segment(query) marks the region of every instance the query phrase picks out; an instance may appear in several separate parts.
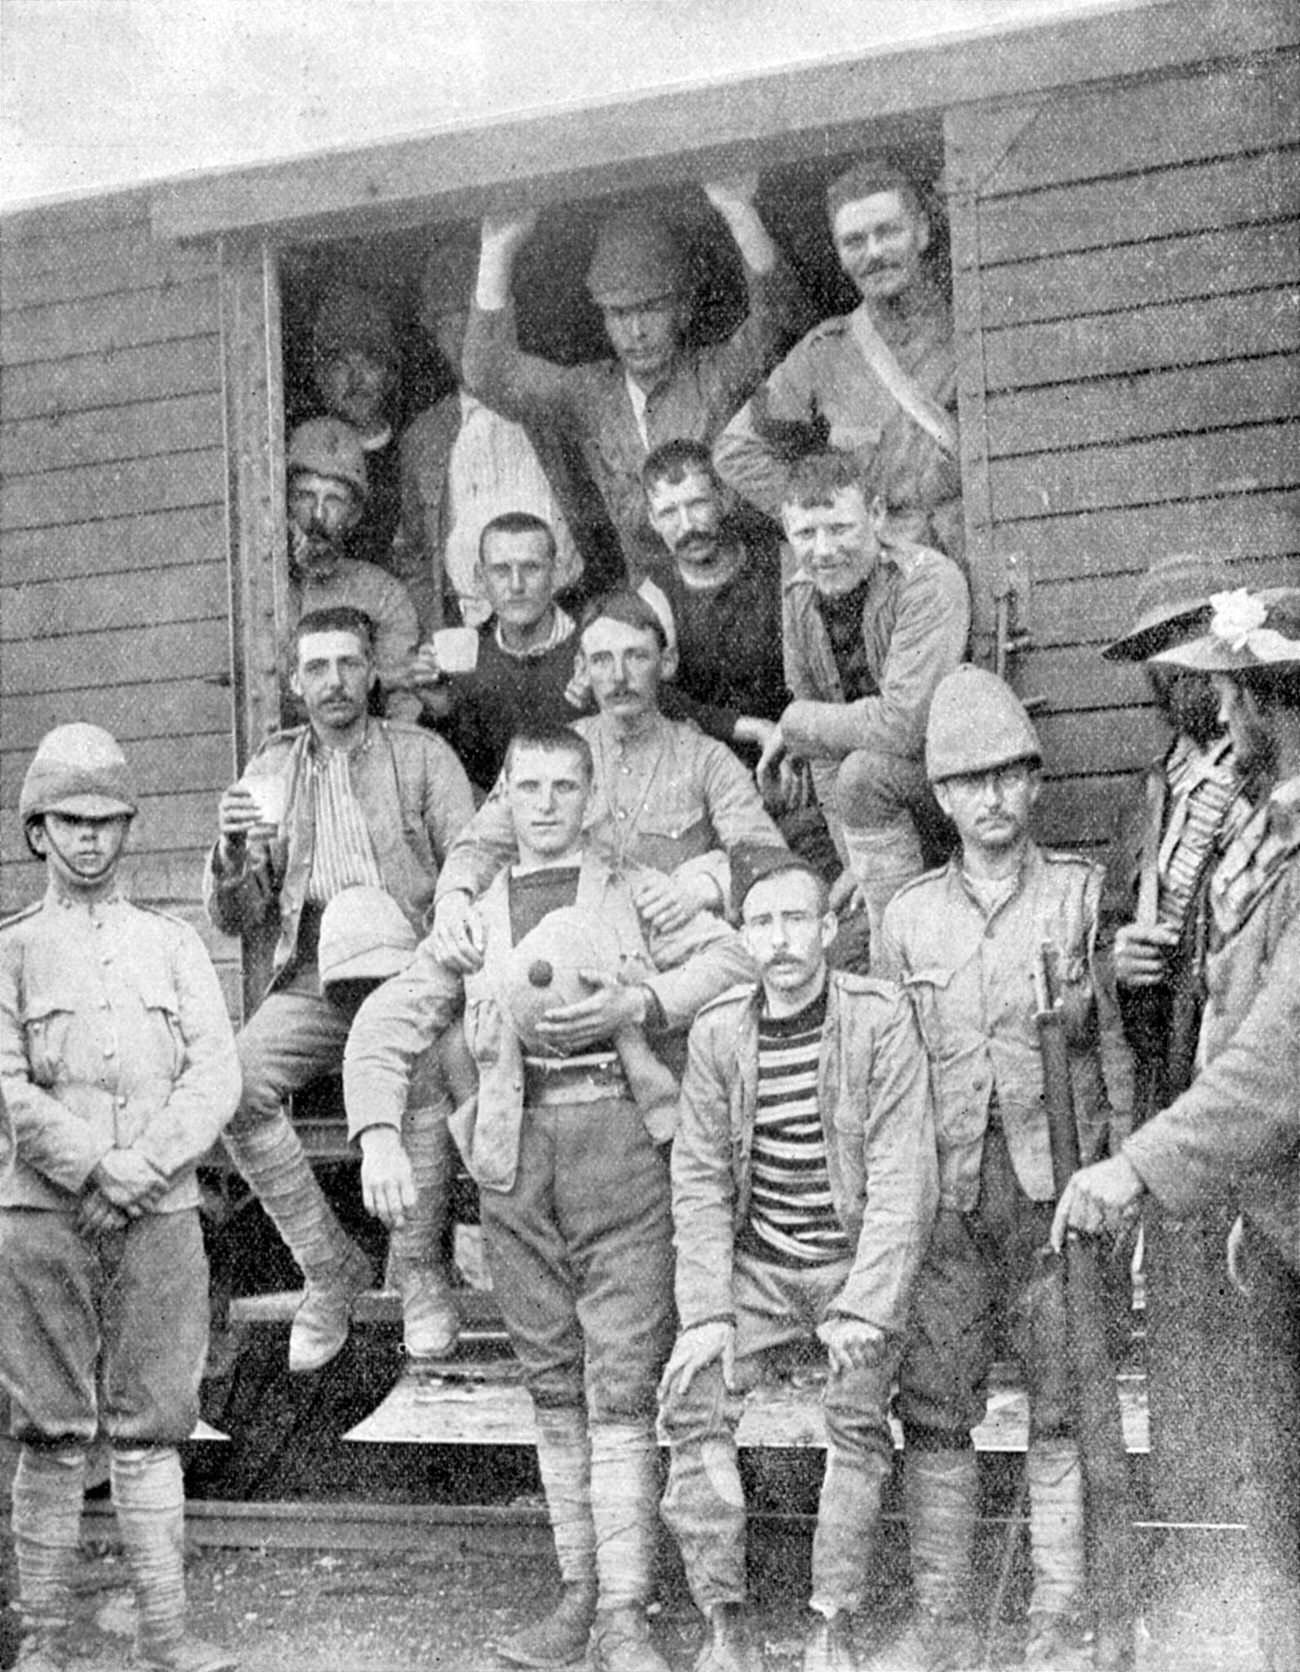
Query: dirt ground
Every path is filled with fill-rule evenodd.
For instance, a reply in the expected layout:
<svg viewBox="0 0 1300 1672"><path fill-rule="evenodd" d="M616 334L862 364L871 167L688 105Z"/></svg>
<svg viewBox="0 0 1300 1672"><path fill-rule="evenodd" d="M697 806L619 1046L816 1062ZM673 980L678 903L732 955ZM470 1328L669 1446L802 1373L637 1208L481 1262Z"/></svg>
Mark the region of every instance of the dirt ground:
<svg viewBox="0 0 1300 1672"><path fill-rule="evenodd" d="M431 1532L424 1549L358 1550L191 1548L188 1572L193 1630L237 1652L248 1672L505 1672L490 1642L544 1611L555 1595L555 1573L543 1528L452 1524ZM1180 1555L1166 1563L1165 1602L1148 1612L1140 1639L1140 1672L1258 1672L1250 1645L1250 1587L1226 1560L1204 1560L1195 1575ZM767 1523L755 1527L751 1552L751 1580L769 1672L796 1672L800 1662L810 1529L805 1522ZM107 1541L107 1525L91 1527L79 1573L75 1672L122 1672L129 1654L133 1609L124 1563ZM886 1531L877 1593L858 1621L859 1647L867 1661L880 1649L882 1671L890 1665L886 1646L905 1618L907 1593L902 1532L895 1523ZM700 1626L671 1555L666 1551L654 1636L675 1672L687 1672L697 1653ZM988 1600L1004 1553L1004 1528L983 1528L976 1590ZM1010 1616L997 1631L991 1667L1014 1666L1019 1628ZM1007 1603L1014 1611L1019 1583L1014 1568ZM1157 1654L1150 1628L1161 1630L1166 1652Z"/></svg>

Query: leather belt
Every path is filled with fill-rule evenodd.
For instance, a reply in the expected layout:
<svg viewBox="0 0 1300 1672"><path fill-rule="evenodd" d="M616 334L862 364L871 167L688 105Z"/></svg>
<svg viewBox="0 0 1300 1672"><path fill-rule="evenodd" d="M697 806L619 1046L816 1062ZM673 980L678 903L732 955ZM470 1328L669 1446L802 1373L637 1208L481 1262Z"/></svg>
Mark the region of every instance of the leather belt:
<svg viewBox="0 0 1300 1672"><path fill-rule="evenodd" d="M525 1105L539 1107L567 1104L575 1104L630 1097L630 1091L618 1055L611 1055L578 1059L525 1059Z"/></svg>

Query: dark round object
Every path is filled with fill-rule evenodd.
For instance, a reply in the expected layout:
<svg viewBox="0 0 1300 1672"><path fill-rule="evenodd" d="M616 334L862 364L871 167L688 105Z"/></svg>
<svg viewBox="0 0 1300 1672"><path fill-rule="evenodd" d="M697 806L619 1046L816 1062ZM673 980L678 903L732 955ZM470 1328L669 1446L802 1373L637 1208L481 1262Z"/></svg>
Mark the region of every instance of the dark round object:
<svg viewBox="0 0 1300 1672"><path fill-rule="evenodd" d="M550 962L539 958L528 967L528 980L531 985L538 988L543 988L552 984L554 977L554 969Z"/></svg>

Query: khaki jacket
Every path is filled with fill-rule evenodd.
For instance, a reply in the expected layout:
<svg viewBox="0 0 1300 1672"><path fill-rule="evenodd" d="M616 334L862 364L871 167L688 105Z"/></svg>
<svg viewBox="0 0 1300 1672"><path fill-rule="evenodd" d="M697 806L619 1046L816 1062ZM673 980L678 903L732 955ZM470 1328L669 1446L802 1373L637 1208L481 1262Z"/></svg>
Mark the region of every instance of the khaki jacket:
<svg viewBox="0 0 1300 1672"><path fill-rule="evenodd" d="M198 1205L195 1167L234 1113L241 1087L231 1025L218 979L200 939L187 924L115 897L87 907L50 888L42 901L0 927L0 1206L72 1211L94 1168L111 1149L134 1149L170 1182L153 1211L170 1212Z"/></svg>
<svg viewBox="0 0 1300 1672"><path fill-rule="evenodd" d="M903 1329L910 1291L927 1245L938 1199L933 1117L925 1052L908 1004L893 984L844 972L831 972L818 1073L818 1098L825 1139L829 1179L837 1216L854 1252L851 1271L833 1307L897 1335ZM752 1148L758 1096L758 1026L761 989L748 984L707 1006L692 1028L672 1162L678 1310L683 1328L733 1315L732 1282L734 1239L747 1223L752 1189Z"/></svg>
<svg viewBox="0 0 1300 1672"><path fill-rule="evenodd" d="M650 989L663 1013L663 1028L653 1043L670 1068L680 1070L681 1051L675 1042L704 1003L752 974L752 965L736 933L710 914L700 913L684 928L669 935L644 932L631 897L640 869L618 875L603 855L589 848L581 860L576 907L599 916L621 947L621 978ZM501 968L513 946L506 872L501 873L478 904L484 931L485 960L481 971L464 978L465 1036L479 1073L478 1097L459 1108L452 1129L474 1179L484 1188L508 1192L515 1183L525 1094L523 1050L500 995ZM384 984L364 1002L351 1028L344 1061L344 1090L351 1134L374 1124L400 1126L406 1088L415 1060L455 1018L463 980L436 962L426 941L405 973Z"/></svg>
<svg viewBox="0 0 1300 1672"><path fill-rule="evenodd" d="M1051 1201L1055 1194L1043 1093L1043 1074L1037 1034L1034 971L1041 946L1051 945L1061 981L1080 1152L1086 1162L1103 1150L1113 1109L1127 1116L1132 1106L1132 1060L1125 1043L1108 966L1095 955L1102 869L1074 854L1047 851L1029 844L1014 895L988 916L964 882L959 859L904 886L885 909L876 972L900 982L912 998L933 1069L942 1206L965 1213L977 1205L984 1137L994 1097L1019 1185L1033 1201Z"/></svg>

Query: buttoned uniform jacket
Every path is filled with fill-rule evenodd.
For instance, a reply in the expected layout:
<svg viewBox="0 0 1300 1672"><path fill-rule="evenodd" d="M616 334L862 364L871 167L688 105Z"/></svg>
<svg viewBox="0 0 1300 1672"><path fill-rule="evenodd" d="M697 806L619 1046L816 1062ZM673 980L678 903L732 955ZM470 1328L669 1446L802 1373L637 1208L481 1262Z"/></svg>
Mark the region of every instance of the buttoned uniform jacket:
<svg viewBox="0 0 1300 1672"><path fill-rule="evenodd" d="M1055 1196L1036 1020L1035 966L1044 944L1055 952L1080 1150L1085 1162L1098 1154L1108 1138L1112 1109L1127 1118L1132 1104L1132 1061L1123 1035L1109 967L1096 951L1102 868L1078 856L1028 844L1013 896L987 916L962 877L960 854L943 867L904 886L885 909L875 972L900 982L913 1001L933 1072L941 1206L966 1214L977 1205L984 1139L994 1098L1018 1183L1032 1201L1051 1201Z"/></svg>
<svg viewBox="0 0 1300 1672"><path fill-rule="evenodd" d="M150 1212L176 1212L199 1204L195 1163L209 1150L235 1110L241 1084L231 1025L218 979L199 936L185 923L114 896L88 907L67 897L52 883L43 900L0 926L0 1134L0 1206L73 1212L96 1166L114 1148L135 1151L169 1182Z"/></svg>
<svg viewBox="0 0 1300 1672"><path fill-rule="evenodd" d="M1197 1073L1188 1089L1126 1140L1122 1150L1158 1202L1172 1214L1192 1214L1211 1204L1233 1201L1294 1271L1300 1272L1300 823L1294 823L1284 855L1228 931L1212 936L1205 969L1206 1003L1202 1018ZM1299 779L1290 781L1300 799Z"/></svg>
<svg viewBox="0 0 1300 1672"><path fill-rule="evenodd" d="M768 274L744 267L748 306L744 320L724 343L700 347L682 345L668 380L647 394L644 439L638 426L622 365L613 357L575 366L562 366L523 352L518 345L514 309L471 310L463 347L463 373L466 386L494 410L522 422L557 424L576 440L610 515L633 574L654 565L663 547L650 524L639 472L649 452L667 440L685 438L709 444L807 322L803 296L785 260L780 257Z"/></svg>
<svg viewBox="0 0 1300 1672"><path fill-rule="evenodd" d="M653 766L649 783L636 806L625 805L618 792L618 745L603 715L574 720L572 729L587 740L593 753L594 779L584 824L587 840L618 860L670 874L683 867L708 873L726 899L729 872L725 853L739 842L781 847L785 842L763 807L750 775L727 747L686 724L659 716L633 746ZM500 783L458 839L438 878L437 898L460 889L476 899L503 867L517 857L511 815Z"/></svg>
<svg viewBox="0 0 1300 1672"><path fill-rule="evenodd" d="M385 712L393 719L415 722L421 712L420 699L407 687L410 661L418 644L419 628L415 605L405 585L392 574L374 564L343 557L332 575L321 580L304 575L291 578L289 593L289 625L290 632L305 613L346 605L364 611L375 625L375 663L384 697Z"/></svg>
<svg viewBox="0 0 1300 1672"><path fill-rule="evenodd" d="M459 619L459 610L444 568L444 552L452 527L450 480L452 453L463 423L460 394L456 391L416 416L401 435L401 521L392 564L412 594L425 635ZM616 584L622 572L615 533L598 493L553 427L534 423L523 426L580 553L588 594Z"/></svg>
<svg viewBox="0 0 1300 1672"><path fill-rule="evenodd" d="M865 498L883 497L891 512L891 530L897 537L937 547L960 559L964 552L964 532L959 461L944 452L930 434L903 410L866 361L853 335L853 313L821 321L796 345L725 428L714 446L715 463L722 479L769 516L778 518L787 491L794 449L783 439L788 432L824 428L826 445L853 455L860 467ZM951 311L933 286L921 282L898 307L877 309L868 315L911 381L955 421L957 389Z"/></svg>
<svg viewBox="0 0 1300 1672"><path fill-rule="evenodd" d="M418 936L423 933L440 866L473 812L472 790L459 762L444 741L413 725L370 719L364 744L349 753L350 781L370 837L384 890L394 899ZM270 992L282 985L292 971L313 859L315 835L312 778L315 743L311 727L287 729L268 739L246 769L246 777L283 777L286 783L285 816L276 838L267 844L246 843L240 865L225 869L218 842L210 852L205 866L204 899L210 919L223 934L274 937Z"/></svg>
<svg viewBox="0 0 1300 1672"><path fill-rule="evenodd" d="M653 1034L653 1046L670 1068L680 1073L681 1051L675 1043L699 1009L717 994L752 975L752 964L737 934L709 913L698 913L685 927L667 935L643 928L631 897L641 869L617 871L600 852L587 847L580 861L576 909L598 917L620 948L619 980L646 987L657 1002L663 1023ZM484 932L484 965L463 980L466 1040L479 1072L478 1097L458 1110L451 1124L471 1175L482 1188L505 1192L514 1188L525 1103L524 1052L502 995L503 968L515 944L510 921L508 874L500 874L479 904ZM406 972L382 985L361 1007L350 1031L344 1062L344 1089L351 1136L376 1123L400 1128L407 1079L415 1059L452 1020L463 979L436 962L426 940Z"/></svg>
<svg viewBox="0 0 1300 1672"><path fill-rule="evenodd" d="M912 1287L929 1239L938 1197L936 1151L927 1061L910 1007L894 984L835 970L828 974L826 1015L818 1060L817 1093L835 1213L853 1251L851 1270L830 1310L860 1318L888 1334L901 1334ZM758 1034L762 989L750 983L703 1008L691 1030L672 1159L677 1304L682 1327L733 1318L733 1247L749 1216L752 1187L752 1149L758 1097Z"/></svg>

